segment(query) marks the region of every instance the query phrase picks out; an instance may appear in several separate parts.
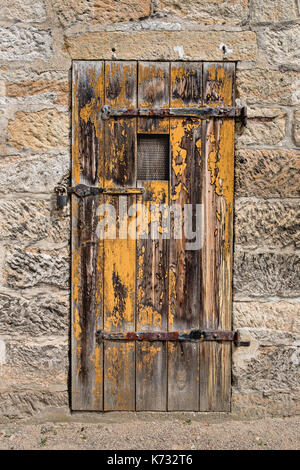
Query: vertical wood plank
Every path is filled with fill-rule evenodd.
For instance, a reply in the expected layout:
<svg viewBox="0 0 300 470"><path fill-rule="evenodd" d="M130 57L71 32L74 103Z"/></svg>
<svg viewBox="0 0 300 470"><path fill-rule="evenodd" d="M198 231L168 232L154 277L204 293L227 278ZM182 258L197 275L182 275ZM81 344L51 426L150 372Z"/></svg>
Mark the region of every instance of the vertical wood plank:
<svg viewBox="0 0 300 470"><path fill-rule="evenodd" d="M170 92L169 83L170 63L139 62L138 69L138 106L144 108L163 108L169 106L169 96ZM147 118L138 118L138 132L152 134L169 134L169 119L151 118L145 117Z"/></svg>
<svg viewBox="0 0 300 470"><path fill-rule="evenodd" d="M103 198L96 196L78 200L77 196L72 196L72 410L103 410L102 376L103 354L102 346L97 345L95 339L97 329L102 328L103 320L103 297L102 293L103 271L103 258L102 245L95 237L95 229L97 222L97 208ZM103 143L103 128L98 118L100 109L103 104L103 62L79 62L75 61L73 65L72 116L72 180L73 184L83 183L96 186L102 181L97 178L102 174L100 156Z"/></svg>
<svg viewBox="0 0 300 470"><path fill-rule="evenodd" d="M191 204L195 218L196 206L201 203L201 121L197 119L185 118L170 118L170 125L171 169L170 196L172 204L176 204L180 208L182 217L182 225L187 214L184 210L186 204ZM182 230L182 239L174 239L174 232L170 242L170 258L169 315L168 322L170 331L187 330L199 327L200 257L200 245L196 247L196 242L193 250L187 250L188 244L193 241L187 239L184 230ZM187 342L183 343L174 342L169 344L168 357L168 410L199 410L199 345ZM172 97L171 106L179 106L186 107L201 104L202 96L201 78L202 74L201 64L190 64L172 63L171 70L171 83ZM173 223L177 222L177 212L174 216Z"/></svg>
<svg viewBox="0 0 300 470"><path fill-rule="evenodd" d="M119 237L119 227L115 239L104 239L104 327L106 331L125 331L134 330L135 324L135 287L136 241L127 237L123 239ZM120 341L112 342L106 341L105 345L104 358L104 410L135 410L135 342L124 342ZM136 118L115 119L111 118L105 124L105 187L128 187L135 186L135 158ZM136 103L137 71L135 62L105 62L105 103L111 106L118 107L128 106L135 107ZM113 205L119 224L120 208L120 199L115 196L105 198L105 203ZM130 205L135 202L135 197L128 197L126 202Z"/></svg>
<svg viewBox="0 0 300 470"><path fill-rule="evenodd" d="M138 181L138 186L145 188L145 193L141 199L147 209L149 238L137 240L137 321L136 326L138 331L167 330L168 290L168 253L169 241L163 237L162 218L164 214L159 213L158 210L152 212L152 219L157 221L160 231L156 239L151 239L150 228L151 217L150 210L152 204L169 204L169 181ZM136 410L166 410L167 381L166 344L162 342L136 343ZM150 63L144 62L139 64L138 75L138 107L164 107L169 106L169 63ZM138 131L147 134L169 133L169 119L160 119L138 118Z"/></svg>
<svg viewBox="0 0 300 470"><path fill-rule="evenodd" d="M234 159L234 120L210 119L204 126L203 200L205 208L205 227L202 266L202 277L201 324L204 328L231 329L232 281L232 248L233 226L233 181ZM205 342L200 345L200 411L230 411L231 364L231 345L227 343ZM235 65L231 63L223 64L206 63L204 67L204 103L213 106L232 105L234 98L233 94Z"/></svg>
<svg viewBox="0 0 300 470"><path fill-rule="evenodd" d="M171 65L171 100L170 107L187 107L198 106L202 104L202 63L188 62L173 62Z"/></svg>

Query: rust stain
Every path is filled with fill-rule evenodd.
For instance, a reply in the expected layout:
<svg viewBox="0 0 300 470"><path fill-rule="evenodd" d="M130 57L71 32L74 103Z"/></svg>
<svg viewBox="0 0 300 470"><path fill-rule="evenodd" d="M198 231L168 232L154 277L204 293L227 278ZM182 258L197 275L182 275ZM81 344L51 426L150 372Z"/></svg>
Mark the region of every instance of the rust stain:
<svg viewBox="0 0 300 470"><path fill-rule="evenodd" d="M72 177L75 184L80 184L80 173L79 150L79 125L78 94L78 74L75 79L75 82L73 92L74 98L73 115L72 113L73 119L73 133L74 139L72 149Z"/></svg>

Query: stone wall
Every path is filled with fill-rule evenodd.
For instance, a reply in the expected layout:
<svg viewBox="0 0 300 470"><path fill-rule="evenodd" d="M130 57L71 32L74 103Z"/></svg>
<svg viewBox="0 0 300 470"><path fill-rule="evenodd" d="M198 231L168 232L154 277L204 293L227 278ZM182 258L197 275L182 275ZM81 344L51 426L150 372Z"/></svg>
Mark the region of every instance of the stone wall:
<svg viewBox="0 0 300 470"><path fill-rule="evenodd" d="M236 131L235 243L233 319L235 328L240 328L244 338L251 337L251 348L234 350L232 411L236 414L250 416L269 414L285 415L295 413L299 401L299 308L300 302L299 261L300 143L299 0L69 0L2 0L0 8L0 140L1 168L0 193L0 420L28 417L44 410L55 409L58 416L68 413L69 335L69 275L70 257L69 244L70 222L68 210L61 214L56 211L53 189L70 169L70 72L72 59L154 59L237 60L237 104L247 104L249 112L248 127Z"/></svg>

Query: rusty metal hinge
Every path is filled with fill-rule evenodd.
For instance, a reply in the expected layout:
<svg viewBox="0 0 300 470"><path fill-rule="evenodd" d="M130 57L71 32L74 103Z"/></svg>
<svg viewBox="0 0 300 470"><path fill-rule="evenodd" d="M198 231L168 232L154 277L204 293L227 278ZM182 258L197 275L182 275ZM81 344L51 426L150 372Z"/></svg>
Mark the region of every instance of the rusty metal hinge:
<svg viewBox="0 0 300 470"><path fill-rule="evenodd" d="M155 117L159 118L172 117L191 117L203 119L216 118L233 118L242 121L243 125L246 125L247 119L247 107L213 107L205 106L181 108L120 108L114 109L107 105L104 105L101 111L101 117L104 121L110 118L127 117Z"/></svg>
<svg viewBox="0 0 300 470"><path fill-rule="evenodd" d="M61 185L55 187L55 191L57 194L57 205L59 209L67 205L67 196L73 194L81 198L88 196L101 194L106 195L122 195L127 196L143 194L145 189L141 188L111 188L95 187L82 184L79 184L73 187L69 187Z"/></svg>
<svg viewBox="0 0 300 470"><path fill-rule="evenodd" d="M180 332L164 331L140 332L106 332L102 330L98 330L96 333L96 340L98 344L106 340L112 341L116 340L139 341L190 341L194 342L203 341L231 341L237 346L250 346L250 341L240 341L240 335L239 331L209 330L191 329L193 330Z"/></svg>

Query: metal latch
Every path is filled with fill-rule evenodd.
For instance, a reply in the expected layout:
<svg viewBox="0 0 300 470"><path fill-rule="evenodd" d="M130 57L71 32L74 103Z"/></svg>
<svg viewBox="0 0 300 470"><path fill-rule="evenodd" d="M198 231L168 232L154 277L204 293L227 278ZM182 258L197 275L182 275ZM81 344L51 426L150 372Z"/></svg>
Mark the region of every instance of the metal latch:
<svg viewBox="0 0 300 470"><path fill-rule="evenodd" d="M96 340L98 344L106 340L112 341L116 340L139 341L189 341L193 342L206 341L231 341L238 347L242 346L245 347L250 345L250 341L240 341L240 335L239 331L210 330L206 329L201 330L199 329L191 329L193 330L180 332L172 331L163 331L141 332L106 332L102 330L98 330L96 333Z"/></svg>
<svg viewBox="0 0 300 470"><path fill-rule="evenodd" d="M242 121L243 125L246 125L247 119L247 107L213 107L205 106L181 108L126 108L112 108L108 105L104 105L101 110L101 117L104 121L110 118L141 117L159 118L174 117L192 117L201 119L216 118L234 118Z"/></svg>
<svg viewBox="0 0 300 470"><path fill-rule="evenodd" d="M95 187L82 184L79 184L73 187L68 187L63 185L59 185L55 187L55 191L57 194L57 207L62 208L67 205L68 199L68 195L73 194L81 198L88 196L101 194L106 195L123 195L127 196L143 194L145 189L141 188L113 188Z"/></svg>

